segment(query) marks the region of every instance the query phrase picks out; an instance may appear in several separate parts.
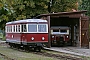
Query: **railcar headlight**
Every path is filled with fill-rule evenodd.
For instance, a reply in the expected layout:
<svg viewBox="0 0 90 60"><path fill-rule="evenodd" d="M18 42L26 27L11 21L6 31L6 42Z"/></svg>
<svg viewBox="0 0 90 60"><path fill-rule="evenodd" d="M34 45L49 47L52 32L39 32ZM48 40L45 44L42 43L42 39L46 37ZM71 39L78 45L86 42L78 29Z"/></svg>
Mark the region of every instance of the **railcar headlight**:
<svg viewBox="0 0 90 60"><path fill-rule="evenodd" d="M67 38L69 37L68 35Z"/></svg>
<svg viewBox="0 0 90 60"><path fill-rule="evenodd" d="M54 38L54 36L51 37Z"/></svg>
<svg viewBox="0 0 90 60"><path fill-rule="evenodd" d="M45 40L44 36L43 38L42 36L42 40Z"/></svg>
<svg viewBox="0 0 90 60"><path fill-rule="evenodd" d="M12 37L13 38L14 38L13 34Z"/></svg>
<svg viewBox="0 0 90 60"><path fill-rule="evenodd" d="M34 40L34 37L32 37L31 40Z"/></svg>

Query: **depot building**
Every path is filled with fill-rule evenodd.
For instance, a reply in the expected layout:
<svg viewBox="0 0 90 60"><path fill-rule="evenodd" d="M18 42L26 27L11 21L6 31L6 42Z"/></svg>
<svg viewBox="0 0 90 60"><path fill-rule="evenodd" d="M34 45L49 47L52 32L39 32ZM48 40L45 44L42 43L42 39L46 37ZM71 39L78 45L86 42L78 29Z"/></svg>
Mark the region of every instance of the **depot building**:
<svg viewBox="0 0 90 60"><path fill-rule="evenodd" d="M88 11L85 10L83 11L79 11L65 12L52 13L46 14L42 14L35 17L37 18L44 19L48 21L49 27L48 25L49 28L48 29L49 35L48 42L49 40L48 44L48 47L51 47L51 38L50 37L51 33L51 29L50 28L53 26L66 26L70 27L70 32L71 32L70 36L71 36L70 40L71 42L71 46L74 46L84 48L89 48L89 17L84 14Z"/></svg>

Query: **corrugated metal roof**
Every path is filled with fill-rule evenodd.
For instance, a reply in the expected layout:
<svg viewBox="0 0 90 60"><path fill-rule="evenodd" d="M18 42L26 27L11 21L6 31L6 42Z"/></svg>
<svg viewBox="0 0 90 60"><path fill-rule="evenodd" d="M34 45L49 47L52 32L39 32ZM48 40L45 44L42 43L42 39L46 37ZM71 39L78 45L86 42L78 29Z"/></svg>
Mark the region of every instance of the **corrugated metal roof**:
<svg viewBox="0 0 90 60"><path fill-rule="evenodd" d="M87 10L83 10L81 11L77 11L65 12L59 12L55 13L43 14L36 16L36 18L44 16L55 16L60 15L73 14L81 14L87 12Z"/></svg>

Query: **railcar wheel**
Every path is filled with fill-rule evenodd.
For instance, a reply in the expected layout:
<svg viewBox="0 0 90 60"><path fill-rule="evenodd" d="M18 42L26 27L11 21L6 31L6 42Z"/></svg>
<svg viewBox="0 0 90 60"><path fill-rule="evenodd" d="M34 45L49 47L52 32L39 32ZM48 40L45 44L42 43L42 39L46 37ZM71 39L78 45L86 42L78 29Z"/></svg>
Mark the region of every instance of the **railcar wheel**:
<svg viewBox="0 0 90 60"><path fill-rule="evenodd" d="M25 51L29 52L29 45L28 47L27 45L23 47Z"/></svg>
<svg viewBox="0 0 90 60"><path fill-rule="evenodd" d="M34 50L36 52L40 52L41 51L41 47L35 47Z"/></svg>
<svg viewBox="0 0 90 60"><path fill-rule="evenodd" d="M13 48L12 44L10 42L9 44L10 48Z"/></svg>

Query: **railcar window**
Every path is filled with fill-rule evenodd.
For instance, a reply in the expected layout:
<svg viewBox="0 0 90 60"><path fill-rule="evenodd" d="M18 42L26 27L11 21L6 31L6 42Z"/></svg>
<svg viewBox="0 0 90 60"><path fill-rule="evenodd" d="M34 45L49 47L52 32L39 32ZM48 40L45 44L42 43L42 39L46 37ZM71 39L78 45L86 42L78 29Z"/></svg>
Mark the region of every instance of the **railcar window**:
<svg viewBox="0 0 90 60"><path fill-rule="evenodd" d="M22 29L22 32L27 32L27 28L26 25L21 25Z"/></svg>
<svg viewBox="0 0 90 60"><path fill-rule="evenodd" d="M12 25L11 27L11 33L12 31Z"/></svg>
<svg viewBox="0 0 90 60"><path fill-rule="evenodd" d="M25 24L23 27L24 32L27 32L27 29Z"/></svg>
<svg viewBox="0 0 90 60"><path fill-rule="evenodd" d="M8 31L8 25L7 27L7 33Z"/></svg>
<svg viewBox="0 0 90 60"><path fill-rule="evenodd" d="M11 28L9 25L9 33L11 29Z"/></svg>
<svg viewBox="0 0 90 60"><path fill-rule="evenodd" d="M13 32L15 32L15 25L13 25Z"/></svg>
<svg viewBox="0 0 90 60"><path fill-rule="evenodd" d="M6 32L8 32L8 26L6 26Z"/></svg>
<svg viewBox="0 0 90 60"><path fill-rule="evenodd" d="M37 25L30 25L29 23L28 28L28 32L37 32Z"/></svg>
<svg viewBox="0 0 90 60"><path fill-rule="evenodd" d="M23 25L21 25L21 30L23 33Z"/></svg>
<svg viewBox="0 0 90 60"><path fill-rule="evenodd" d="M18 32L18 25L16 25L16 32Z"/></svg>
<svg viewBox="0 0 90 60"><path fill-rule="evenodd" d="M9 25L8 27L8 33L9 31Z"/></svg>
<svg viewBox="0 0 90 60"><path fill-rule="evenodd" d="M10 26L10 32L12 32L12 26Z"/></svg>
<svg viewBox="0 0 90 60"><path fill-rule="evenodd" d="M9 25L8 27L8 33L9 31Z"/></svg>
<svg viewBox="0 0 90 60"><path fill-rule="evenodd" d="M18 25L18 32L20 32L20 25Z"/></svg>
<svg viewBox="0 0 90 60"><path fill-rule="evenodd" d="M46 32L47 30L46 25L38 25L38 32Z"/></svg>
<svg viewBox="0 0 90 60"><path fill-rule="evenodd" d="M68 31L66 30L60 30L61 33L66 33Z"/></svg>
<svg viewBox="0 0 90 60"><path fill-rule="evenodd" d="M16 28L16 32L20 32L20 25L17 25Z"/></svg>

